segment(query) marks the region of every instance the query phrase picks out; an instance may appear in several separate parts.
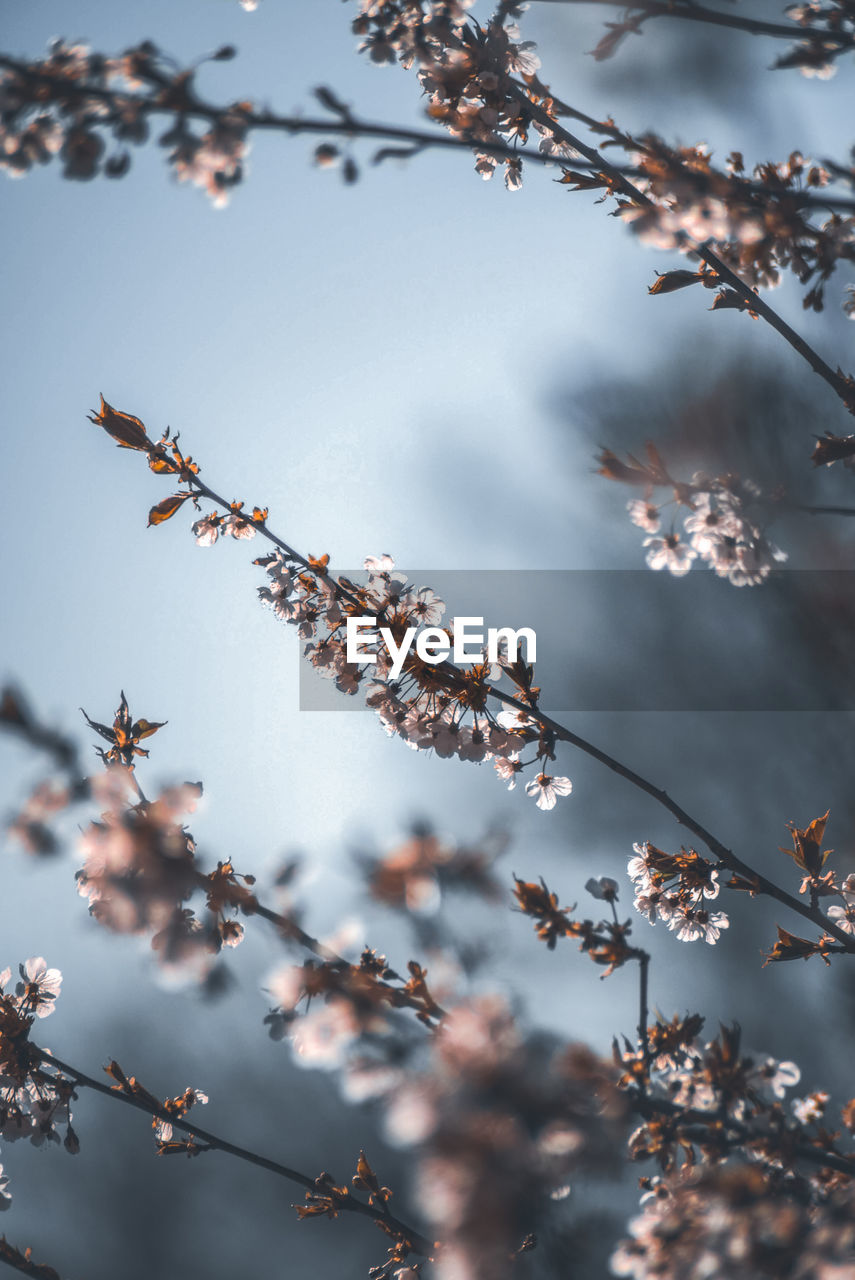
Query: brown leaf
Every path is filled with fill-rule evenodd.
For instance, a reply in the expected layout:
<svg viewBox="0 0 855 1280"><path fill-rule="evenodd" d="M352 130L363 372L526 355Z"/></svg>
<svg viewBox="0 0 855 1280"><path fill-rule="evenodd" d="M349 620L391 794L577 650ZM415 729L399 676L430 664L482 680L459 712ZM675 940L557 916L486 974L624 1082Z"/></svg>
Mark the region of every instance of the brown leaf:
<svg viewBox="0 0 855 1280"><path fill-rule="evenodd" d="M723 288L718 292L709 310L734 309L741 311L749 310L750 315L756 314L751 312L749 306L735 290L727 288Z"/></svg>
<svg viewBox="0 0 855 1280"><path fill-rule="evenodd" d="M830 465L835 462L855 455L855 435L843 437L838 436L827 430L824 437L819 437L811 457L815 466Z"/></svg>
<svg viewBox="0 0 855 1280"><path fill-rule="evenodd" d="M149 512L148 527L159 525L171 518L192 494L188 492L171 495L154 506Z"/></svg>
<svg viewBox="0 0 855 1280"><path fill-rule="evenodd" d="M653 285L648 288L649 295L656 295L669 293L699 282L703 281L704 273L680 269L662 273L657 273L657 279Z"/></svg>
<svg viewBox="0 0 855 1280"><path fill-rule="evenodd" d="M609 180L601 174L585 174L564 168L562 177L557 180L559 184L571 185L573 190L588 190L599 189L609 186Z"/></svg>
<svg viewBox="0 0 855 1280"><path fill-rule="evenodd" d="M855 1097L841 1109L841 1115L844 1125L850 1133L855 1133Z"/></svg>
<svg viewBox="0 0 855 1280"><path fill-rule="evenodd" d="M815 955L820 953L820 945L790 933L777 925L778 938L772 950L768 953L763 968L771 962L780 962L802 958L806 960Z"/></svg>
<svg viewBox="0 0 855 1280"><path fill-rule="evenodd" d="M627 454L625 461L619 458L608 448L602 448L597 459L599 463L598 474L620 482L637 485L644 485L651 489L657 486L673 484L664 461L653 443L648 441L645 446L646 462L642 462L631 454Z"/></svg>
<svg viewBox="0 0 855 1280"><path fill-rule="evenodd" d="M726 887L735 890L748 892L753 895L760 891L759 877L746 878L734 873L726 883Z"/></svg>
<svg viewBox="0 0 855 1280"><path fill-rule="evenodd" d="M146 452L153 444L148 438L144 425L140 419L134 416L114 409L100 394L101 403L99 411L90 413L89 420L104 429L122 447Z"/></svg>
<svg viewBox="0 0 855 1280"><path fill-rule="evenodd" d="M820 818L815 819L803 830L796 828L793 824L789 824L794 846L793 851L780 847L781 851L792 857L798 866L812 877L819 875L825 862L832 851L822 852L821 847L830 810Z"/></svg>
<svg viewBox="0 0 855 1280"><path fill-rule="evenodd" d="M599 464L598 474L610 479L629 484L647 485L651 483L649 474L646 469L632 459L628 464L624 462L608 448L603 448L597 460Z"/></svg>
<svg viewBox="0 0 855 1280"><path fill-rule="evenodd" d="M131 733L133 739L140 740L151 736L168 722L149 722L145 719L141 718L132 726Z"/></svg>
<svg viewBox="0 0 855 1280"><path fill-rule="evenodd" d="M604 61L611 57L626 35L630 33L640 34L642 24L646 15L642 14L635 17L630 17L621 22L606 22L606 33L600 40L594 50L590 51L595 60Z"/></svg>

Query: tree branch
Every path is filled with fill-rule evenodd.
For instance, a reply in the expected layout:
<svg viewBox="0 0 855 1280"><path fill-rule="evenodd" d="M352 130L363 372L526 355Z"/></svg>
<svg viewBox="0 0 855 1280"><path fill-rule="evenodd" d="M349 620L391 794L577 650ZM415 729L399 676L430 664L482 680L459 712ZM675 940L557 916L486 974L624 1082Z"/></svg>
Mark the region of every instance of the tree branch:
<svg viewBox="0 0 855 1280"><path fill-rule="evenodd" d="M198 1139L208 1147L258 1167L314 1193L320 1191L316 1180L279 1162L232 1143L193 1123L176 1117L164 1108L153 1108L142 1098L116 1089L64 1062L54 1054L43 1051L33 1044L32 1048L44 1068L51 1068L72 1080L77 1087L85 1088L131 1107L153 1118L162 1119L187 1135ZM434 1251L434 1245L418 1232L387 1211L368 1204L349 1195L338 1204L342 1210L355 1213L387 1225L409 1241L415 1251L429 1257Z"/></svg>
<svg viewBox="0 0 855 1280"><path fill-rule="evenodd" d="M157 91L148 96L117 91L100 84L80 83L1 53L0 66L36 84L49 95L55 92L59 100L97 101L113 109L110 116L92 121L93 126L117 124L122 113L143 119L157 114L204 120L214 126L228 119L243 130L268 130L349 137L373 137L399 142L416 149L439 148L482 152L516 162L524 158L545 165L560 163L562 158L464 134L459 136L358 120L344 104L331 109L330 119L318 119L255 111L243 103L227 108L212 107L197 96L188 77L181 81L179 105L173 95L175 84L149 70ZM832 367L710 248L695 245L684 233L682 241L726 283L753 313L762 317L786 341L835 392L850 411L855 411L855 384ZM558 123L557 119L532 100L525 85L509 78L506 91L530 116L612 181L614 187L646 210L658 207L621 170ZM602 131L603 125L585 113L556 99L556 111ZM622 137L616 128L612 136Z"/></svg>
<svg viewBox="0 0 855 1280"><path fill-rule="evenodd" d="M32 1250L28 1248L22 1251L9 1243L3 1235L0 1239L0 1262L21 1273L39 1280L61 1280L58 1274L52 1267L37 1263L32 1258Z"/></svg>
<svg viewBox="0 0 855 1280"><path fill-rule="evenodd" d="M835 938L847 952L855 954L855 938L836 926L816 907L799 900L747 865L676 802L662 789L535 707L491 686L487 695L525 714L560 740L580 750L653 799L694 835L730 870L756 883L757 891L771 897L813 923ZM265 523L257 523L247 516L247 520L258 532L304 568L314 573L309 560L268 529ZM191 484L194 491L207 497L226 511L231 511L231 504L194 475ZM336 583L336 595L352 603L358 603L353 595ZM457 674L457 669L447 662L437 665L436 671Z"/></svg>
<svg viewBox="0 0 855 1280"><path fill-rule="evenodd" d="M793 40L811 40L824 44L835 44L840 52L855 47L855 34L844 31L835 31L810 25L786 24L713 9L699 4L677 0L612 0L538 0L543 3L584 5L588 4L600 7L621 8L631 15L639 14L646 18L658 17L680 19L742 31L748 34Z"/></svg>
<svg viewBox="0 0 855 1280"><path fill-rule="evenodd" d="M644 1118L649 1119L658 1115L673 1117L685 1122L686 1127L680 1126L680 1132L690 1141L700 1145L709 1140L711 1129L730 1131L742 1144L765 1140L776 1135L759 1133L740 1121L722 1116L720 1112L706 1112L702 1110L683 1108L663 1098L656 1098L646 1093L630 1092L630 1108ZM855 1178L855 1157L850 1157L802 1143L794 1143L792 1149L798 1157L821 1167L831 1168Z"/></svg>
<svg viewBox="0 0 855 1280"><path fill-rule="evenodd" d="M761 317L803 357L814 371L831 387L851 413L855 408L855 387L849 379L832 369L820 355L716 254L706 246L693 246L692 251L716 272L719 277L734 290L750 310ZM532 101L524 87L514 82L510 82L508 91L529 113L532 118L551 131L554 136L580 152L591 165L610 178L615 188L644 208L653 209L657 207L652 200L626 177L595 148L585 143L557 122L547 111Z"/></svg>

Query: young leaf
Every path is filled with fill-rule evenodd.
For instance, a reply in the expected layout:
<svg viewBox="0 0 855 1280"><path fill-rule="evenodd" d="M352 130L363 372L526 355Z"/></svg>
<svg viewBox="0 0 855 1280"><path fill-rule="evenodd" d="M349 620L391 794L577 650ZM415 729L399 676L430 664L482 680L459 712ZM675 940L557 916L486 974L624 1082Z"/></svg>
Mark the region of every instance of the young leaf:
<svg viewBox="0 0 855 1280"><path fill-rule="evenodd" d="M170 519L192 494L190 492L172 495L152 507L149 513L148 526L159 525Z"/></svg>

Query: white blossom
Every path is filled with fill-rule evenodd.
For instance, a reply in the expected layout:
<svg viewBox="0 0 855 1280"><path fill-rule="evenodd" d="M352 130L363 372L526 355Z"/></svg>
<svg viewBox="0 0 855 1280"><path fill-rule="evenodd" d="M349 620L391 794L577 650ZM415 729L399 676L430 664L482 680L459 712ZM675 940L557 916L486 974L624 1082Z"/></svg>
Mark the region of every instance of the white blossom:
<svg viewBox="0 0 855 1280"><path fill-rule="evenodd" d="M558 797L569 795L572 790L572 783L567 777L559 776L553 776L542 773L527 783L525 788L526 794L536 799L537 807L543 810L550 810L555 807Z"/></svg>

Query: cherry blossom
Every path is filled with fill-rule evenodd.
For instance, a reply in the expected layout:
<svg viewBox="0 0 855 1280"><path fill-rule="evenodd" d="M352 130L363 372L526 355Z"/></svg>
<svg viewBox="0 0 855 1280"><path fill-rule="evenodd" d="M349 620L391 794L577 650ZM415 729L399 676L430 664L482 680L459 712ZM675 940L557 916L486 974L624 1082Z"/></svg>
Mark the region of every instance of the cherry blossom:
<svg viewBox="0 0 855 1280"><path fill-rule="evenodd" d="M649 548L646 557L646 562L650 568L658 571L666 568L675 576L682 576L689 572L692 562L696 557L696 551L689 545L681 541L679 535L674 532L663 536L650 536L644 540L644 545Z"/></svg>
<svg viewBox="0 0 855 1280"><path fill-rule="evenodd" d="M22 1008L40 1018L45 1018L53 1012L62 982L62 973L57 969L49 969L43 957L34 957L29 959L20 968L21 982L17 983L16 992L22 1003Z"/></svg>
<svg viewBox="0 0 855 1280"><path fill-rule="evenodd" d="M542 773L526 784L525 790L527 795L535 798L537 807L543 810L550 810L555 807L558 797L569 795L572 790L572 783L569 778Z"/></svg>

